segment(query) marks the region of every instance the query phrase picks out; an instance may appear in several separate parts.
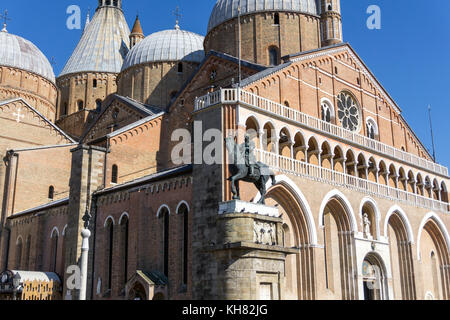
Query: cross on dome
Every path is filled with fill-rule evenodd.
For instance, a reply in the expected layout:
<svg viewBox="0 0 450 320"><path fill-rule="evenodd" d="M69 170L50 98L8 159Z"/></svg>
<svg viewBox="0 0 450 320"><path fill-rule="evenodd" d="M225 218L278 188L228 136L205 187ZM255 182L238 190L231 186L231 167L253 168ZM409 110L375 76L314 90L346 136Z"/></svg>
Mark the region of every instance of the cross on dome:
<svg viewBox="0 0 450 320"><path fill-rule="evenodd" d="M182 18L182 13L181 15L179 6L176 6L176 8L173 12L173 14L176 18L176 22L175 29L179 30L180 29L179 24L180 19Z"/></svg>
<svg viewBox="0 0 450 320"><path fill-rule="evenodd" d="M7 25L7 21L9 21L12 19L8 18L8 10L5 10L3 14L0 13L0 20L3 20L3 29L0 31L5 32L7 32L7 28L6 30Z"/></svg>

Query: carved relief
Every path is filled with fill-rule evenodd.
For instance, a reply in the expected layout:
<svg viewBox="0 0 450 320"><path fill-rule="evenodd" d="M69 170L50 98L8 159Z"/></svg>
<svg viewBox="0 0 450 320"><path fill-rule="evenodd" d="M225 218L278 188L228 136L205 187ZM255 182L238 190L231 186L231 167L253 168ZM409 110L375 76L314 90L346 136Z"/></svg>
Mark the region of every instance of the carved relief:
<svg viewBox="0 0 450 320"><path fill-rule="evenodd" d="M269 245L277 245L276 232L276 227L275 223L271 223L259 221L255 221L254 224L254 242L258 244Z"/></svg>

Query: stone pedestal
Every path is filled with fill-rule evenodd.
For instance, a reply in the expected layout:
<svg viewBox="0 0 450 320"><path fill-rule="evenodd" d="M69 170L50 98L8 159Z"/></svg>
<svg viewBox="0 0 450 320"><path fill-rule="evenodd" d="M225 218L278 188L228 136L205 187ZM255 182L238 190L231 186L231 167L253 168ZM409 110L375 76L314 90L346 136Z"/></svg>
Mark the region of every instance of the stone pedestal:
<svg viewBox="0 0 450 320"><path fill-rule="evenodd" d="M298 253L297 249L284 248L283 243L282 222L277 208L238 201L232 201L220 204L217 220L218 231L217 236L217 242L211 247L217 260L219 295L219 299L230 300L248 300L271 299L276 300L283 299L285 272L285 261L288 254Z"/></svg>

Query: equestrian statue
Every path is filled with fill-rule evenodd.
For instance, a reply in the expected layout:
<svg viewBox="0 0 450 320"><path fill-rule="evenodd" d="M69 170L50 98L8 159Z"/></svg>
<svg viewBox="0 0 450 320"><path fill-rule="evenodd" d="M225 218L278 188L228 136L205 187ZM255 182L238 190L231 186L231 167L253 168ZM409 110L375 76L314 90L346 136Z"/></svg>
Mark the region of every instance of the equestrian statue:
<svg viewBox="0 0 450 320"><path fill-rule="evenodd" d="M275 185L275 175L265 163L257 162L254 153L255 147L254 143L250 141L250 137L245 134L245 142L240 145L236 143L233 137L229 137L225 139L230 158L229 171L230 169L231 177L227 180L231 181L231 190L233 194L233 200L240 200L240 196L239 181L254 183L261 195L261 198L258 203L261 204L265 204L265 199L267 192L266 185L270 178L272 179L272 185Z"/></svg>

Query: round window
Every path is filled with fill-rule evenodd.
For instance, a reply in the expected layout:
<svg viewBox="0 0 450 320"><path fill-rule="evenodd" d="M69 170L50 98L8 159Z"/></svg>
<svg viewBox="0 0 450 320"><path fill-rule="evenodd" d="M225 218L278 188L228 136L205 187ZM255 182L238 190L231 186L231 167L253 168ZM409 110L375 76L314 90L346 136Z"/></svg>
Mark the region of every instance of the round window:
<svg viewBox="0 0 450 320"><path fill-rule="evenodd" d="M341 123L345 130L346 129L354 132L360 130L360 118L361 120L360 110L356 101L350 94L345 92L341 92L337 97L338 101L338 116Z"/></svg>

